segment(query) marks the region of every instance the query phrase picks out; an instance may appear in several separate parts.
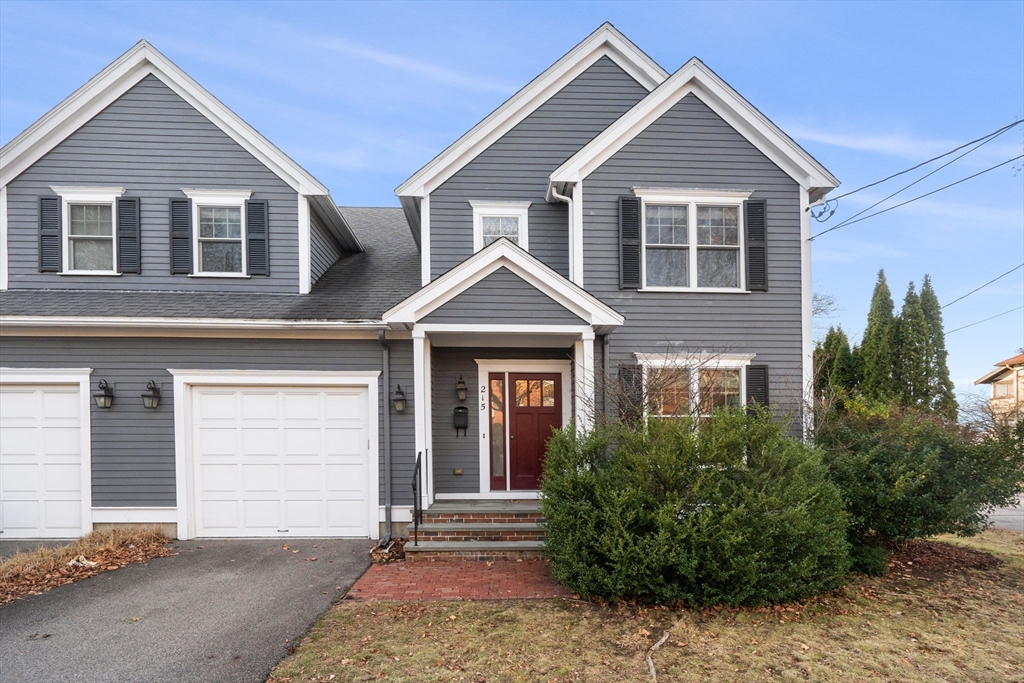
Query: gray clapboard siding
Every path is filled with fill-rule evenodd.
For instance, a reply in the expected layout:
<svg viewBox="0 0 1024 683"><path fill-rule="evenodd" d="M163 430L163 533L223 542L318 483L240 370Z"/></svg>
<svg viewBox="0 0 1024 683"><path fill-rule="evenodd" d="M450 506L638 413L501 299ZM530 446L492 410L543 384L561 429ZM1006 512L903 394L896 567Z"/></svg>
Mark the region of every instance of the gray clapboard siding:
<svg viewBox="0 0 1024 683"><path fill-rule="evenodd" d="M150 74L8 184L8 230L9 288L115 289L298 292L298 195L285 182L154 76ZM65 276L38 272L38 196L52 194L51 185L119 186L126 188L125 197L141 197L141 274L104 277ZM237 189L253 190L253 199L269 200L270 254L270 276L242 280L193 278L169 275L168 199L182 197L181 188Z"/></svg>
<svg viewBox="0 0 1024 683"><path fill-rule="evenodd" d="M572 358L572 349L521 348L517 349L485 348L436 348L432 348L432 412L434 483L436 493L480 493L479 411L474 397L477 393L478 366L474 359L529 359L566 360ZM464 405L469 408L469 427L465 435L456 435L453 425L454 407ZM464 404L458 401L455 389L460 375L470 388L469 397ZM454 469L463 469L463 475L454 475Z"/></svg>
<svg viewBox="0 0 1024 683"><path fill-rule="evenodd" d="M801 302L799 186L793 180L695 96L689 94L584 180L584 283L587 290L624 315L627 323L610 335L611 372L614 377L619 364L633 362L633 353L666 353L670 343L682 342L686 351L757 353L755 362L770 365L771 395L783 411L798 413L801 407ZM768 291L745 294L672 293L641 292L619 289L618 196L631 194L634 186L754 189L753 198L768 199Z"/></svg>
<svg viewBox="0 0 1024 683"><path fill-rule="evenodd" d="M110 338L52 338L4 337L0 349L0 366L42 368L67 367L92 367L93 389L100 379L106 379L115 391L114 407L103 411L92 405L92 505L97 506L176 506L173 379L166 368L319 371L381 371L382 349L376 340L322 340ZM393 489L395 505L412 504L410 485L414 460L414 397L409 390L407 411L392 414ZM412 345L410 341L392 341L391 346L391 383L413 387ZM151 379L161 387L162 399L158 410L145 410L139 397ZM379 386L379 410L390 409L391 389ZM379 457L381 502L384 488L383 453ZM383 449L383 423L380 419L380 444Z"/></svg>
<svg viewBox="0 0 1024 683"><path fill-rule="evenodd" d="M428 315L423 318L422 323L462 323L473 322L483 324L565 324L586 325L585 321L528 283L504 266L497 270Z"/></svg>
<svg viewBox="0 0 1024 683"><path fill-rule="evenodd" d="M310 243L311 269L311 284L316 282L341 256L342 252L336 241L320 221L315 212L310 211L310 217L311 239Z"/></svg>
<svg viewBox="0 0 1024 683"><path fill-rule="evenodd" d="M604 56L430 194L430 228L431 274L434 279L473 254L472 200L532 200L528 221L530 252L560 274L568 277L568 217L565 203L546 203L547 177L551 172L647 94L646 90L609 58Z"/></svg>

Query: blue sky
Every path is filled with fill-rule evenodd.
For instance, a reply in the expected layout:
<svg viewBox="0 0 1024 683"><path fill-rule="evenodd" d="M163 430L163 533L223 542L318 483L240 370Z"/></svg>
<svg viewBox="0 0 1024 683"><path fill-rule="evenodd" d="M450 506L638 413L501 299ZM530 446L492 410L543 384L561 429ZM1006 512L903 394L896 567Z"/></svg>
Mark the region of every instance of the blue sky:
<svg viewBox="0 0 1024 683"><path fill-rule="evenodd" d="M327 185L340 204L398 206L392 189L604 21L609 20L671 73L695 54L812 153L844 183L838 194L883 177L1024 117L1024 2L918 3L502 3L498 4L308 3L24 3L0 2L0 140L5 143L141 38L145 38ZM835 297L841 310L816 325L816 334L838 322L859 340L876 272L884 267L899 307L908 283L930 273L941 302L950 301L1024 261L1024 173L1019 162L897 210L824 236L814 242L814 288ZM949 335L951 373L960 390L1024 345L1024 309ZM1024 304L1023 269L944 310L947 331ZM910 198L1024 153L1024 126L1020 126L900 196ZM901 187L893 182L844 199L826 228Z"/></svg>

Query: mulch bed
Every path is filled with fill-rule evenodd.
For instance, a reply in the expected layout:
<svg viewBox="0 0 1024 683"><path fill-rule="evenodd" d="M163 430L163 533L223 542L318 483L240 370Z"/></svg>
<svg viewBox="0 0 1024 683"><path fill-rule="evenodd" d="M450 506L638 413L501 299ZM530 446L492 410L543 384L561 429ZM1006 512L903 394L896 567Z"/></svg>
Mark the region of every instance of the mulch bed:
<svg viewBox="0 0 1024 683"><path fill-rule="evenodd" d="M371 560L374 564L383 565L401 561L405 559L405 554L404 547L407 539L397 538L393 538L388 545L383 548L375 546L371 553Z"/></svg>
<svg viewBox="0 0 1024 683"><path fill-rule="evenodd" d="M931 580L948 577L966 570L989 570L997 567L1004 562L989 553L935 541L923 540L913 540L894 546L891 550L889 562L890 573Z"/></svg>

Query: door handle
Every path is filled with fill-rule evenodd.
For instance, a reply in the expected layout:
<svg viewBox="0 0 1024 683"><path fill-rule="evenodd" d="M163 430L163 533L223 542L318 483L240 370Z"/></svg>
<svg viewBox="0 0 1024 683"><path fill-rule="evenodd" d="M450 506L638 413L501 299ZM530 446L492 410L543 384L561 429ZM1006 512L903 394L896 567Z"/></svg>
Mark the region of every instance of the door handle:
<svg viewBox="0 0 1024 683"><path fill-rule="evenodd" d="M514 439L515 437L514 435L510 435L510 440Z"/></svg>

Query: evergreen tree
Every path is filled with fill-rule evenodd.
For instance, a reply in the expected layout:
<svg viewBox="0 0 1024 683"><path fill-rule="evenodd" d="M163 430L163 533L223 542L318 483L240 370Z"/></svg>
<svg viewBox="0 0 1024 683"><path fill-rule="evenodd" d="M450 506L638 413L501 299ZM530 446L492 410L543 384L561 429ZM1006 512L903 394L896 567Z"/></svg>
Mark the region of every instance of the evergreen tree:
<svg viewBox="0 0 1024 683"><path fill-rule="evenodd" d="M896 322L894 334L893 373L896 390L895 397L902 405L930 407L932 391L929 380L929 358L931 354L929 339L929 328L920 300L912 281L908 288L900 315Z"/></svg>
<svg viewBox="0 0 1024 683"><path fill-rule="evenodd" d="M895 398L896 391L893 379L894 355L893 343L894 325L894 303L885 277L884 270L880 270L873 294L866 327L858 355L861 378L861 390L866 398L877 400L887 400Z"/></svg>
<svg viewBox="0 0 1024 683"><path fill-rule="evenodd" d="M955 420L958 407L948 369L942 317L940 304L931 284L930 277L925 274L920 295L921 306L928 326L929 346L928 375L931 392L931 406L935 411Z"/></svg>

